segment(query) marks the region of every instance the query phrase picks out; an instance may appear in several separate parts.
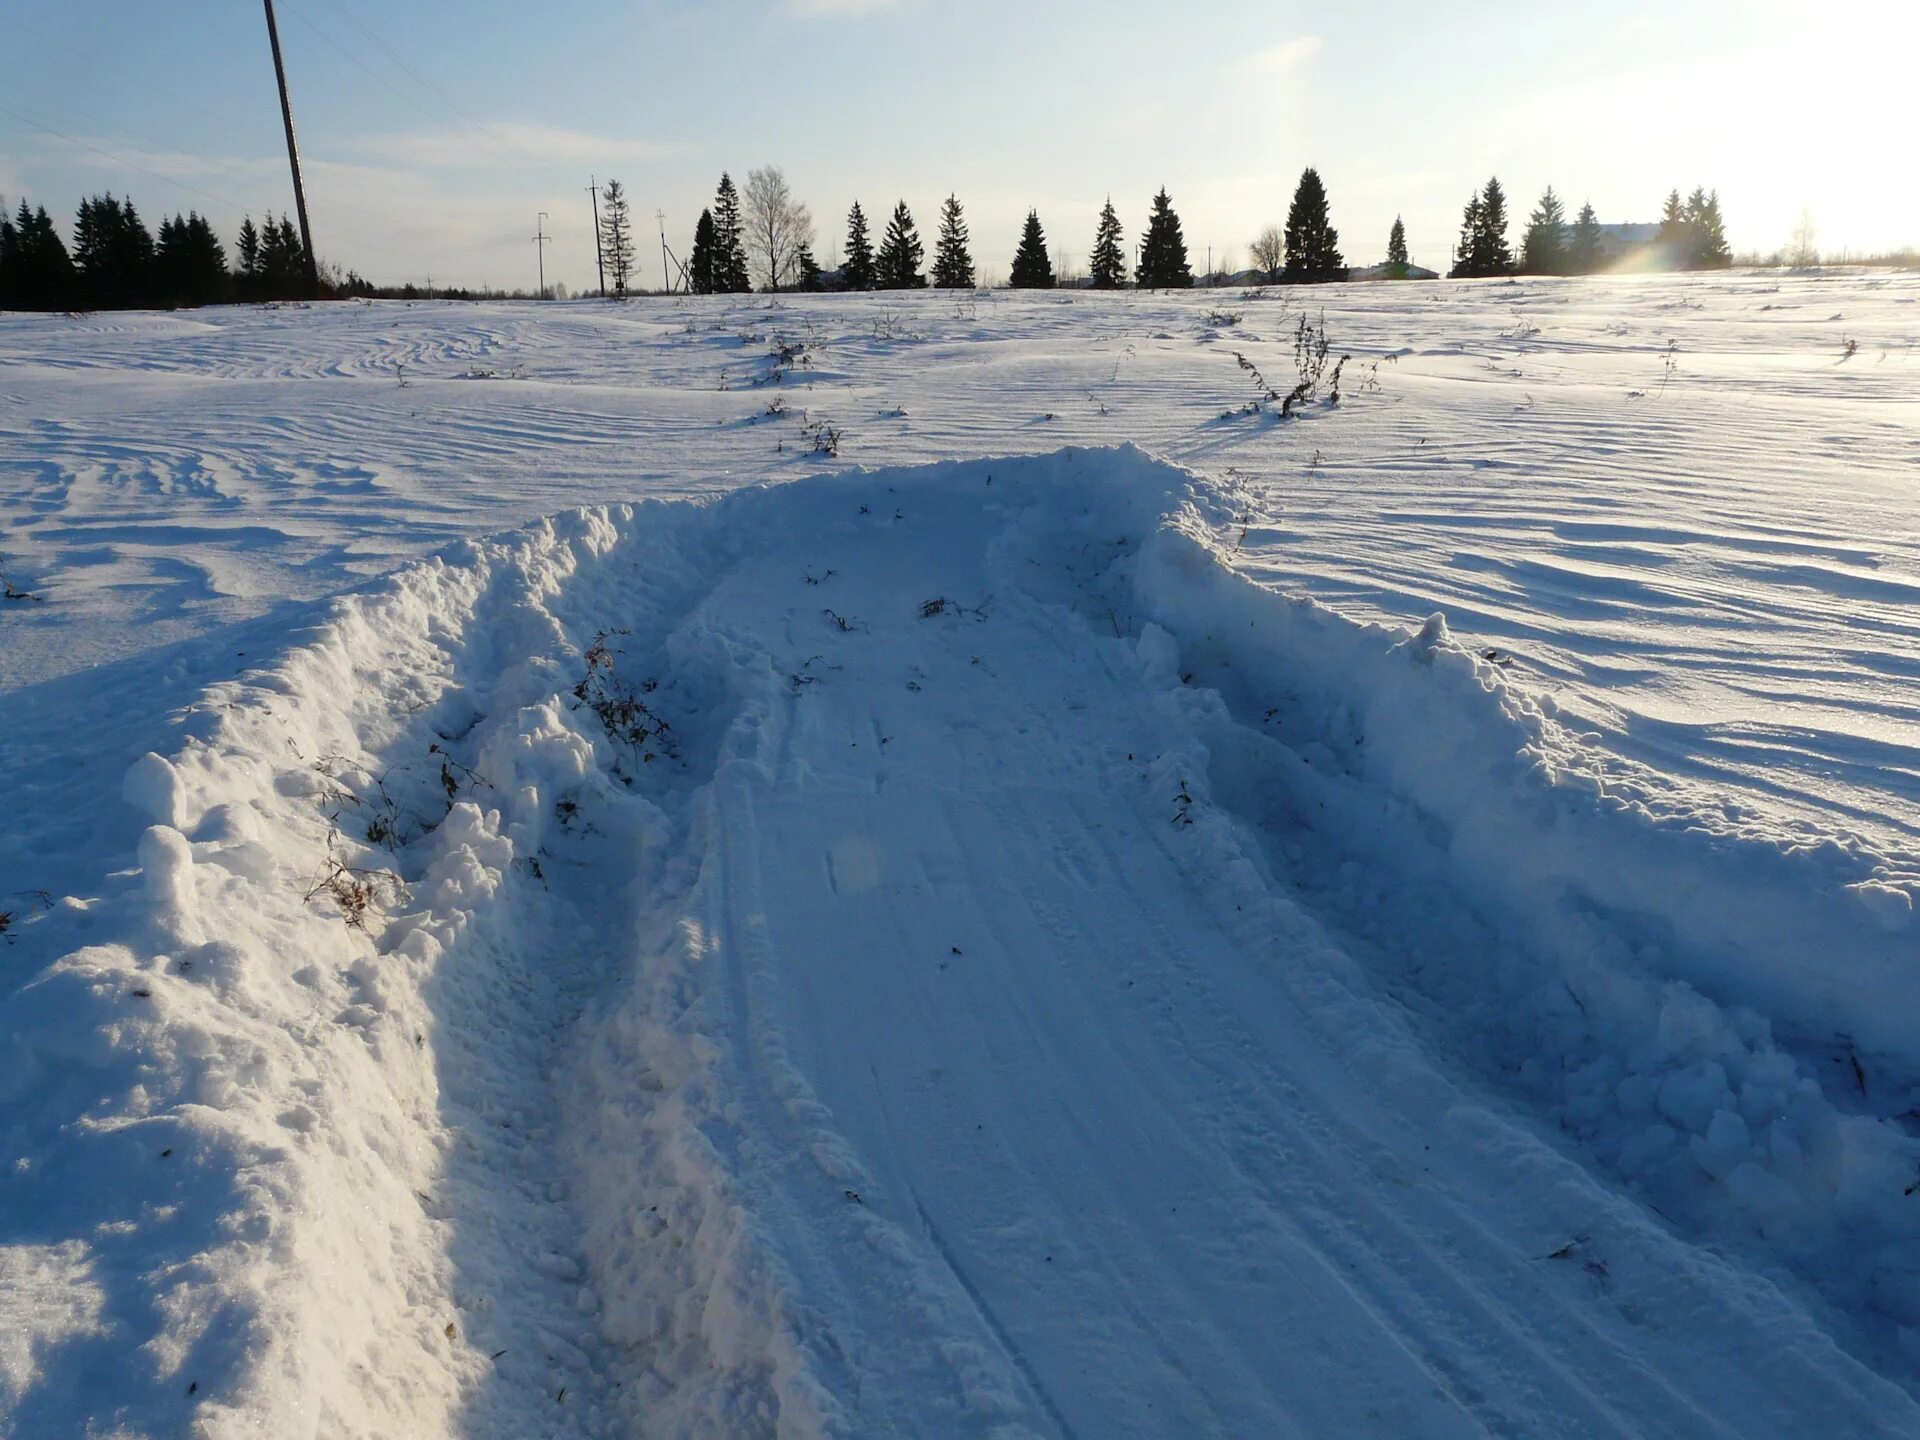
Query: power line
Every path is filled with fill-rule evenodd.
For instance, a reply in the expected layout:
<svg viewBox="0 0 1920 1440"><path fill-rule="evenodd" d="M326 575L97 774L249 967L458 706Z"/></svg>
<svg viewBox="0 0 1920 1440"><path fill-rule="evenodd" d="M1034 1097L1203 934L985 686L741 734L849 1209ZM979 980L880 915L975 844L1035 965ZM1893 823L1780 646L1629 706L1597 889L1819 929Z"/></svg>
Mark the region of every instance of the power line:
<svg viewBox="0 0 1920 1440"><path fill-rule="evenodd" d="M229 113L214 109L188 95L159 85L135 71L100 54L84 50L13 15L0 10L0 21L12 25L46 44L54 46L92 67L107 69L160 97L197 111L202 115L232 129L245 131L253 122L241 120Z"/></svg>
<svg viewBox="0 0 1920 1440"><path fill-rule="evenodd" d="M430 111L397 85L374 69L340 42L323 30L298 8L290 8L288 13L321 40L373 80L435 125L443 124L446 118Z"/></svg>
<svg viewBox="0 0 1920 1440"><path fill-rule="evenodd" d="M467 110L452 96L433 81L417 71L399 54L338 0L326 0L327 4L389 58L393 64L424 88L436 94L455 117L475 127L499 145L519 152L523 158L537 159Z"/></svg>
<svg viewBox="0 0 1920 1440"><path fill-rule="evenodd" d="M149 168L107 149L64 132L0 103L0 112L49 135L181 190L214 202L243 215L249 212L247 206L228 197L209 192Z"/></svg>

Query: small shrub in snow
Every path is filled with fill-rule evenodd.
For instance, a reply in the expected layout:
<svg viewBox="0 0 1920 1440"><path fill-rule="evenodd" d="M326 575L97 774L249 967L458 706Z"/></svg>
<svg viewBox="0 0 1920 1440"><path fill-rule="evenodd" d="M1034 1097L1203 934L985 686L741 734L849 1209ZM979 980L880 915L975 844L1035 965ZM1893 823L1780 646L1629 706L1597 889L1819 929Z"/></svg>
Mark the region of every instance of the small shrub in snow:
<svg viewBox="0 0 1920 1440"><path fill-rule="evenodd" d="M803 432L811 441L813 453L825 455L829 457L837 457L842 436L842 432L824 420L814 420L802 426Z"/></svg>
<svg viewBox="0 0 1920 1440"><path fill-rule="evenodd" d="M650 763L658 756L678 758L678 748L667 722L658 716L643 697L658 688L655 679L646 680L636 691L616 669L618 652L607 644L609 636L628 633L617 630L599 632L585 654L586 674L572 691L576 708L586 708L596 715L616 749L615 774L630 785L634 774L623 766L623 760L636 760L640 764Z"/></svg>
<svg viewBox="0 0 1920 1440"><path fill-rule="evenodd" d="M359 867L348 864L336 853L340 833L336 827L328 832L328 852L321 869L303 898L309 902L322 897L332 899L349 928L364 930L370 916L388 907L405 894L405 883L390 870Z"/></svg>
<svg viewBox="0 0 1920 1440"><path fill-rule="evenodd" d="M1281 416L1289 419L1297 405L1315 398L1324 380L1327 386L1327 404L1338 405L1340 398L1340 381L1343 367L1352 356L1344 354L1335 362L1329 375L1327 371L1330 349L1323 312L1317 324L1302 314L1297 321L1294 340L1294 353L1298 382L1282 402Z"/></svg>

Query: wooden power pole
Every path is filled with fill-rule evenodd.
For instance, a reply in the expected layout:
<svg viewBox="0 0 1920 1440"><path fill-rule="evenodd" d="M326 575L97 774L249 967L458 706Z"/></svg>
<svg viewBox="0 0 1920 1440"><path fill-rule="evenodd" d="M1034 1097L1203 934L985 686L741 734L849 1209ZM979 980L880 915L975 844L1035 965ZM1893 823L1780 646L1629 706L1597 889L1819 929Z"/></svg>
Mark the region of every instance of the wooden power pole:
<svg viewBox="0 0 1920 1440"><path fill-rule="evenodd" d="M320 285L316 256L312 240L296 135L272 0L264 0L265 12L282 111L297 213L304 252L309 298L320 299Z"/></svg>
<svg viewBox="0 0 1920 1440"><path fill-rule="evenodd" d="M597 206L597 178L590 176L591 183L587 188L592 199L594 232L599 280L599 292L602 299L606 297L604 262L601 238L601 230Z"/></svg>

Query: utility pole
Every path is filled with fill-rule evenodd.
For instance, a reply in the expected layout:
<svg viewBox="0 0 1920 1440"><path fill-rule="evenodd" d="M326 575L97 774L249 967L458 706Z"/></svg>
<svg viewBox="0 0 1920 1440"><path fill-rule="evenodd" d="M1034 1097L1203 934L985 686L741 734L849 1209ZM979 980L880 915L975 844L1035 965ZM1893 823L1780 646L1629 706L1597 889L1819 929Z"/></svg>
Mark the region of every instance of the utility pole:
<svg viewBox="0 0 1920 1440"><path fill-rule="evenodd" d="M663 290L669 294L673 293L673 287L669 274L669 261L667 244L664 233L664 210L656 210L656 217L658 221L662 253L663 279Z"/></svg>
<svg viewBox="0 0 1920 1440"><path fill-rule="evenodd" d="M538 295L541 300L547 299L547 292L544 280L544 244L551 238L544 234L544 221L548 216L547 212L538 212L536 234L533 238L536 244L539 261L539 288Z"/></svg>
<svg viewBox="0 0 1920 1440"><path fill-rule="evenodd" d="M590 184L587 188L592 198L594 234L596 249L596 258L599 274L599 294L602 299L606 299L606 292L604 266L604 258L601 241L601 234L597 206L597 181L590 175Z"/></svg>
<svg viewBox="0 0 1920 1440"><path fill-rule="evenodd" d="M310 299L320 298L320 285L315 252L312 240L293 118L272 0L264 0L265 13L282 111L294 193L304 252L304 258Z"/></svg>

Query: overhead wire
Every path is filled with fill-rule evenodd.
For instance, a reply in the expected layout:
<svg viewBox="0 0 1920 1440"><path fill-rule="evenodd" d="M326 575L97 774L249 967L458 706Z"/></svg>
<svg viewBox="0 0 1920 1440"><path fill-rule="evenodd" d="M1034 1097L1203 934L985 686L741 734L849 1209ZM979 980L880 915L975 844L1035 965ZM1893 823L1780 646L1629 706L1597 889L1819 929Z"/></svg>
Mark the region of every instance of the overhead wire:
<svg viewBox="0 0 1920 1440"><path fill-rule="evenodd" d="M348 9L341 0L326 0L327 4L387 56L389 60L418 84L438 96L455 116L476 128L499 145L519 152L524 158L539 159L518 144L501 134L470 111L438 84L418 72L395 50Z"/></svg>
<svg viewBox="0 0 1920 1440"><path fill-rule="evenodd" d="M5 114L33 128L175 188L211 201L242 215L248 213L248 206L229 197L214 193L154 170L113 151L62 131L0 101L0 114Z"/></svg>

